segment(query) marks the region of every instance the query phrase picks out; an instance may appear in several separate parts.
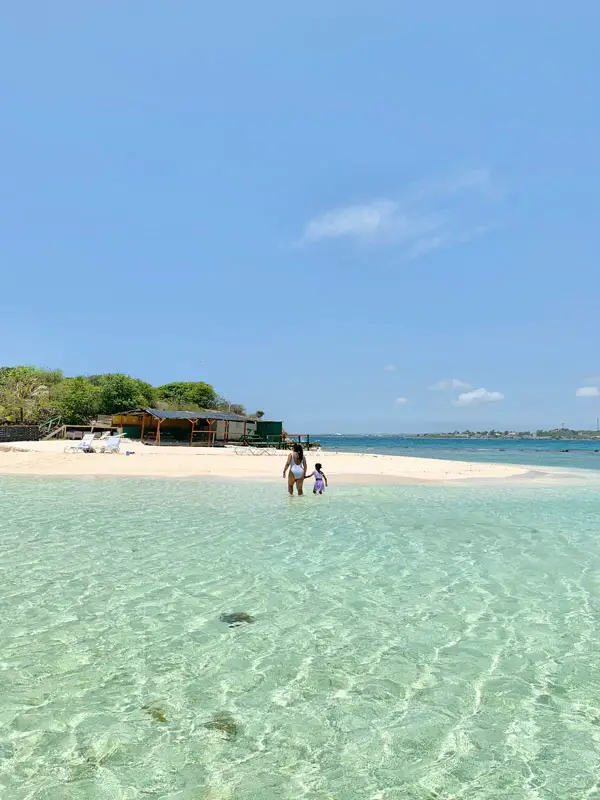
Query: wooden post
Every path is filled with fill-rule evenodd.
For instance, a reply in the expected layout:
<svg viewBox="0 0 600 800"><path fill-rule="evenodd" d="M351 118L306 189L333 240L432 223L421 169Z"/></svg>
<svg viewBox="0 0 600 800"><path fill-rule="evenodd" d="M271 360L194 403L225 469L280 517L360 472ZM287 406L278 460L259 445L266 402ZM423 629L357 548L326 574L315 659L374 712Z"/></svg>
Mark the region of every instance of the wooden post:
<svg viewBox="0 0 600 800"><path fill-rule="evenodd" d="M196 420L190 420L191 424L190 442L190 446L192 446L193 443L194 429L195 424Z"/></svg>
<svg viewBox="0 0 600 800"><path fill-rule="evenodd" d="M230 421L226 419L224 426L224 443L227 444L229 440L228 438L229 436L229 427Z"/></svg>
<svg viewBox="0 0 600 800"><path fill-rule="evenodd" d="M158 419L157 422L157 430L156 437L155 441L158 446L160 446L160 427L162 420Z"/></svg>
<svg viewBox="0 0 600 800"><path fill-rule="evenodd" d="M140 442L143 443L144 430L145 422L145 415L146 414L142 415L141 431L140 438Z"/></svg>
<svg viewBox="0 0 600 800"><path fill-rule="evenodd" d="M247 420L244 420L243 439L245 445L247 444L246 440L247 428Z"/></svg>
<svg viewBox="0 0 600 800"><path fill-rule="evenodd" d="M208 447L212 446L212 439L213 433L212 428L213 420L207 420L208 422Z"/></svg>

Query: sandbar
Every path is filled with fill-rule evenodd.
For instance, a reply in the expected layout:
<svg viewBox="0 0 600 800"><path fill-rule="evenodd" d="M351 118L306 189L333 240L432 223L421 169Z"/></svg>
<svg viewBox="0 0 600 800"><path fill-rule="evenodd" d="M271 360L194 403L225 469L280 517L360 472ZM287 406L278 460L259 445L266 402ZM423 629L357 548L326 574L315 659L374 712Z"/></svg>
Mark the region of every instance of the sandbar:
<svg viewBox="0 0 600 800"><path fill-rule="evenodd" d="M0 474L11 475L90 477L110 476L117 477L224 478L283 482L282 473L287 453L277 450L254 452L242 447L202 448L179 446L150 446L135 442L124 443L120 454L84 453L64 453L65 446L73 443L62 441L21 442L0 445ZM416 483L441 483L485 480L489 481L532 477L531 469L525 466L458 461L390 455L320 451L307 453L309 471L317 461L321 462L331 482L363 484Z"/></svg>

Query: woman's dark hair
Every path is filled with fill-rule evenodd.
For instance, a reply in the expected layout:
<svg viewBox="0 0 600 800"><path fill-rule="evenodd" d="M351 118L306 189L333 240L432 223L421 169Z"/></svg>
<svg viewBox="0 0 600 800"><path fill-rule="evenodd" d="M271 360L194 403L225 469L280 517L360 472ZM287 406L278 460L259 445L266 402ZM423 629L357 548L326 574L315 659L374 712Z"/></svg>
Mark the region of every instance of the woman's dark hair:
<svg viewBox="0 0 600 800"><path fill-rule="evenodd" d="M297 454L299 462L300 463L302 462L304 455L302 446L298 443L294 443L293 448L292 446L293 451Z"/></svg>

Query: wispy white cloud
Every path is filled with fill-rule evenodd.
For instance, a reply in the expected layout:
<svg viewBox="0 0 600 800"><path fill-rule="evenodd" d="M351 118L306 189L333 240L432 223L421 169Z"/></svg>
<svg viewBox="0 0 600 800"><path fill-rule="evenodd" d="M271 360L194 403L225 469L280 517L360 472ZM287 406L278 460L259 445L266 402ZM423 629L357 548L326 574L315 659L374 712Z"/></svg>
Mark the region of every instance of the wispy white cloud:
<svg viewBox="0 0 600 800"><path fill-rule="evenodd" d="M398 369L396 365L392 364L388 364L383 367L383 371L386 372L394 372Z"/></svg>
<svg viewBox="0 0 600 800"><path fill-rule="evenodd" d="M367 204L350 206L331 210L310 221L306 226L304 236L307 241L312 242L324 239L345 237L366 238L381 234L387 229L393 227L395 214L399 205L391 200L374 200Z"/></svg>
<svg viewBox="0 0 600 800"><path fill-rule="evenodd" d="M455 402L455 405L460 406L472 405L485 403L502 401L504 398L504 394L497 391L489 391L484 388L478 388L460 394Z"/></svg>
<svg viewBox="0 0 600 800"><path fill-rule="evenodd" d="M323 241L348 239L364 243L393 246L407 259L418 258L434 251L460 245L482 236L497 226L479 220L483 208L502 197L487 169L471 169L460 171L437 180L419 182L409 187L396 198L379 198L367 202L332 209L316 216L306 224L302 239L304 243L315 243Z"/></svg>
<svg viewBox="0 0 600 800"><path fill-rule="evenodd" d="M600 388L596 386L585 386L577 389L575 394L579 397L600 397Z"/></svg>
<svg viewBox="0 0 600 800"><path fill-rule="evenodd" d="M462 389L471 389L473 385L455 378L450 379L444 379L437 382L428 388L432 391L448 391Z"/></svg>
<svg viewBox="0 0 600 800"><path fill-rule="evenodd" d="M422 257L434 251L446 249L467 243L483 236L499 227L497 224L491 225L479 225L464 231L452 231L448 229L436 232L433 236L421 238L412 245L406 249L405 257L410 260Z"/></svg>
<svg viewBox="0 0 600 800"><path fill-rule="evenodd" d="M408 403L408 398L402 396L396 398L395 403L397 405L404 405Z"/></svg>
<svg viewBox="0 0 600 800"><path fill-rule="evenodd" d="M485 168L467 168L456 170L438 178L423 180L413 185L412 190L414 195L421 198L440 197L450 197L469 191L474 191L482 193L491 199L502 199L506 192L505 188L499 185L497 181L493 178L489 169Z"/></svg>

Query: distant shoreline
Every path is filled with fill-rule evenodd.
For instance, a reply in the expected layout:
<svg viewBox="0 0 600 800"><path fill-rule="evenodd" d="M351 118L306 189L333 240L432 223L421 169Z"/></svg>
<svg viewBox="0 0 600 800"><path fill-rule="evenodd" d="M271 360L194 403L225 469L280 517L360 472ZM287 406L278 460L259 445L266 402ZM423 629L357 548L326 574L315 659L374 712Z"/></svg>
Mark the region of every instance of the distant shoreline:
<svg viewBox="0 0 600 800"><path fill-rule="evenodd" d="M597 436L557 437L547 436L502 436L435 434L407 434L403 433L393 434L374 434L318 434L315 438L337 438L341 439L348 438L379 438L422 439L444 439L462 441L497 441L506 442L535 441L547 441L568 442L587 441L600 443L600 434Z"/></svg>

